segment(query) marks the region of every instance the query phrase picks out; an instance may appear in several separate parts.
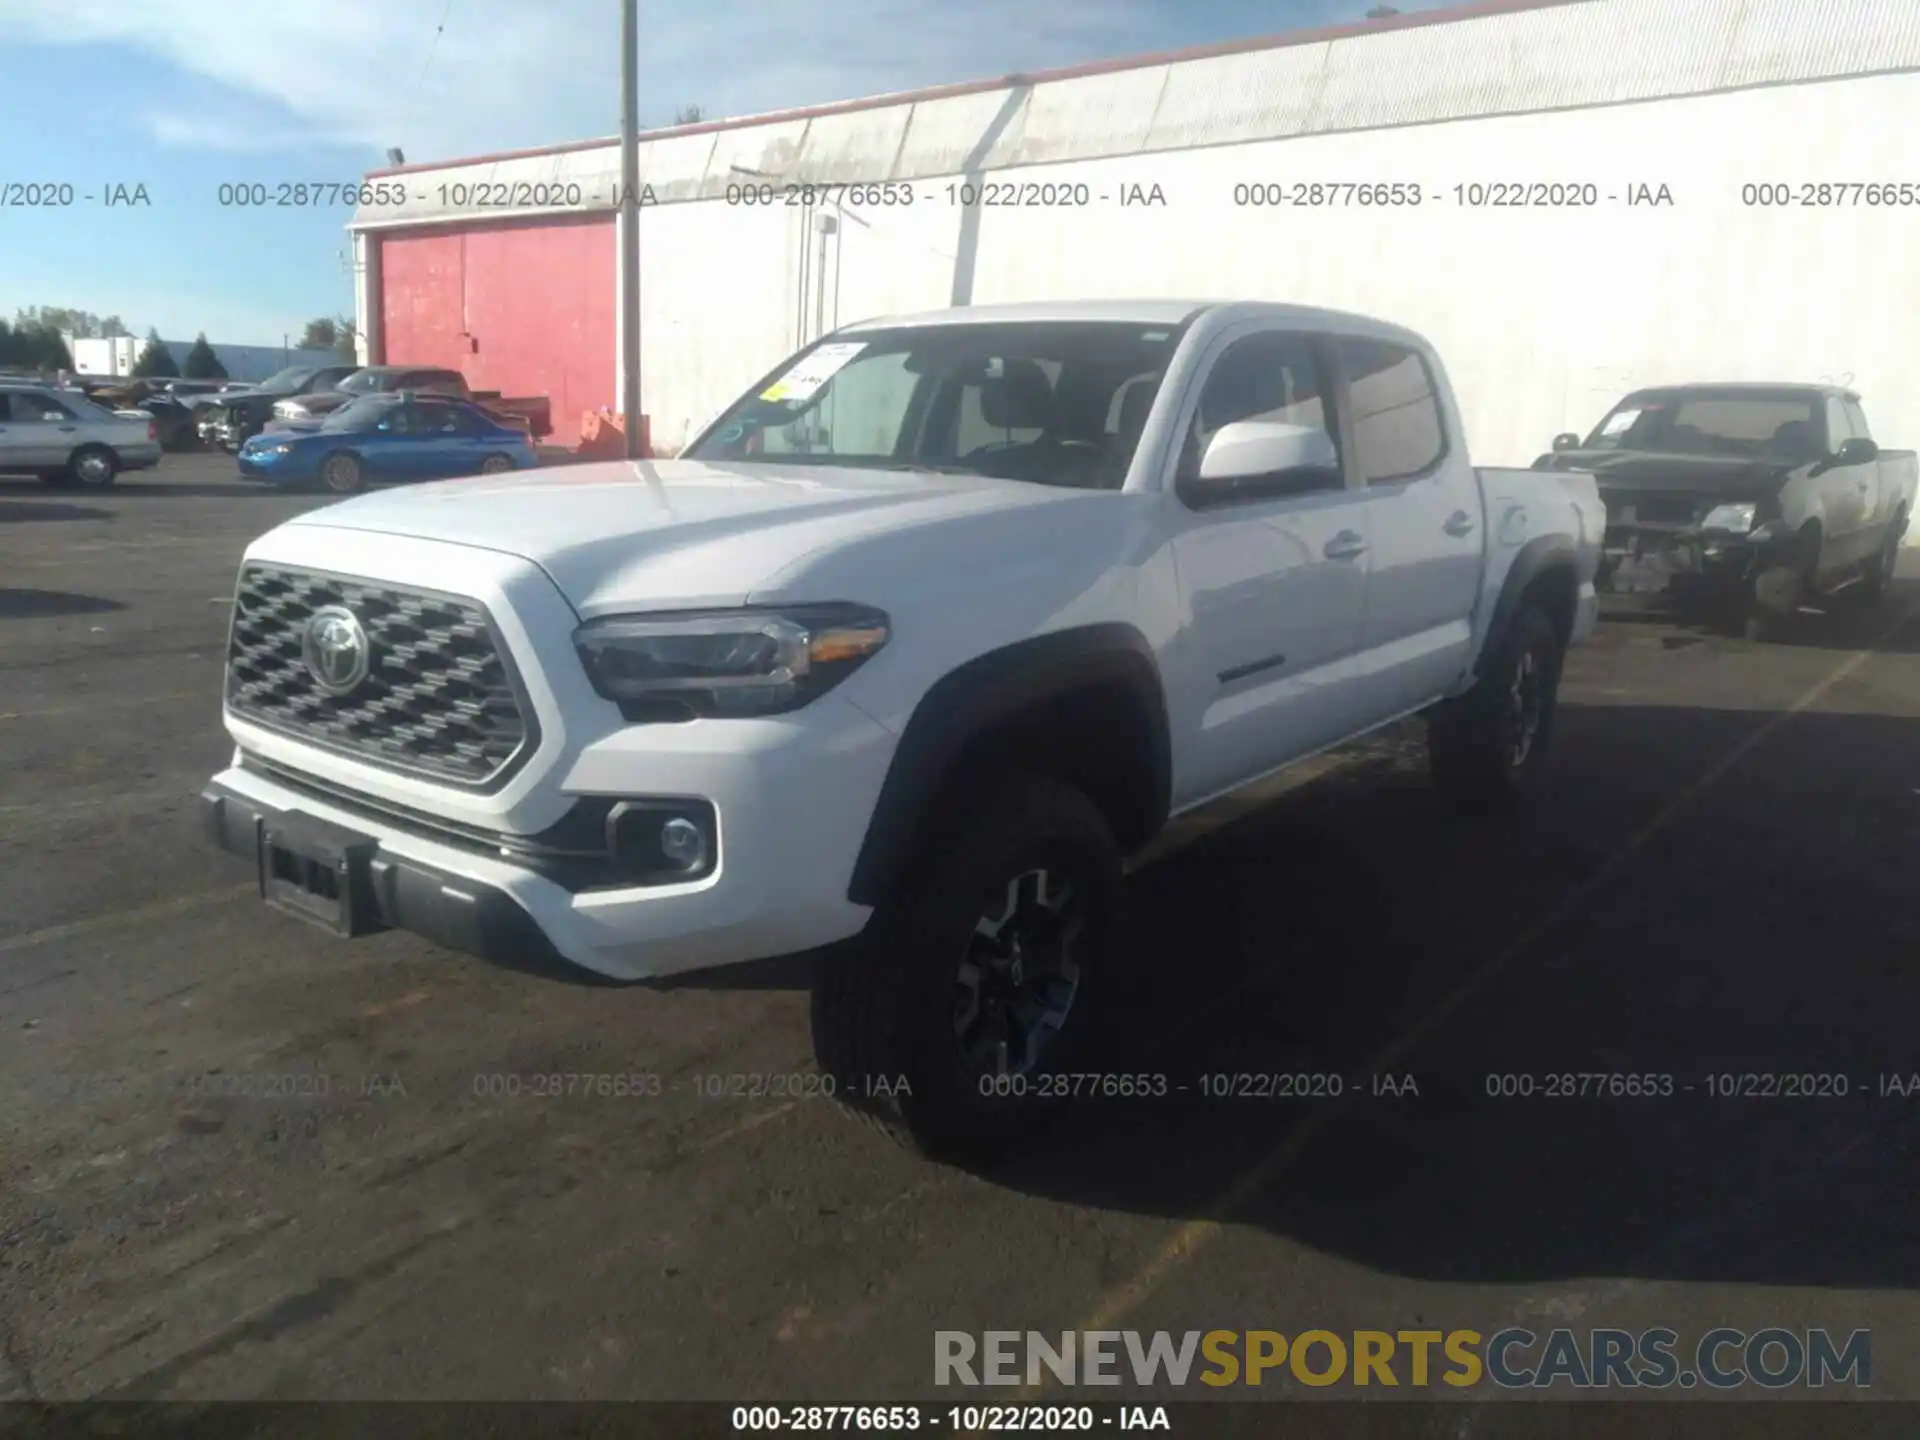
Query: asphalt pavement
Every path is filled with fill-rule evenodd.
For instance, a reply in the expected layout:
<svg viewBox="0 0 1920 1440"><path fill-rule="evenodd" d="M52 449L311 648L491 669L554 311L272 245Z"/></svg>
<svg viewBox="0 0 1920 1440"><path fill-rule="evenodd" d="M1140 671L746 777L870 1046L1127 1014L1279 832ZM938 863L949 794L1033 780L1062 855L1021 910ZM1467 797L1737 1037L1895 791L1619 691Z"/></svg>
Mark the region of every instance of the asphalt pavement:
<svg viewBox="0 0 1920 1440"><path fill-rule="evenodd" d="M1881 1092L1918 1070L1914 873L1920 778L1920 585L1907 579L1882 613L1811 617L1793 644L1757 645L1651 616L1612 617L1568 665L1551 782L1516 816L1462 823L1439 809L1421 773L1417 736L1396 731L1184 825L1129 882L1137 991L1103 1064L1170 1079L1166 1098L1068 1108L1029 1153L982 1173L924 1163L809 1094L805 996L780 990L606 989L501 970L396 933L346 945L261 907L246 867L202 843L194 795L230 752L218 721L222 652L234 568L248 539L324 498L279 496L239 482L223 458L177 457L98 496L0 478L0 1398L928 1399L935 1330L1500 1328L1502 1324L1871 1329L1876 1398L1920 1398L1920 1235L1913 1218L1920 1097ZM1672 1074L1673 1095L1609 1100L1494 1095L1509 1075ZM1337 1075L1339 1099L1212 1098L1203 1076ZM1846 1095L1718 1097L1710 1075L1844 1076ZM642 1078L535 1096L547 1075ZM1270 1375L1261 1399L1330 1394Z"/></svg>

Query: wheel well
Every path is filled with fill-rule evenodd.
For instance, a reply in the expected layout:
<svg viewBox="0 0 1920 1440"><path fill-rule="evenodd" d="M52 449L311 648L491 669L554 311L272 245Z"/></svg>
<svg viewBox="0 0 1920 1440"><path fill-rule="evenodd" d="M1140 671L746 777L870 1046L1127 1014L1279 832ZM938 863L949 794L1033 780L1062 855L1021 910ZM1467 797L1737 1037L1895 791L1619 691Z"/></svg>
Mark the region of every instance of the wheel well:
<svg viewBox="0 0 1920 1440"><path fill-rule="evenodd" d="M1577 584L1573 567L1556 563L1532 578L1522 591L1520 600L1538 605L1548 616L1555 628L1562 649L1570 643L1577 611Z"/></svg>
<svg viewBox="0 0 1920 1440"><path fill-rule="evenodd" d="M1083 791L1103 814L1123 854L1141 848L1162 826L1166 801L1155 756L1156 732L1135 690L1117 681L1090 684L1041 701L1001 718L968 740L958 752L937 792L936 810L968 791L988 773L1016 770L1047 775Z"/></svg>

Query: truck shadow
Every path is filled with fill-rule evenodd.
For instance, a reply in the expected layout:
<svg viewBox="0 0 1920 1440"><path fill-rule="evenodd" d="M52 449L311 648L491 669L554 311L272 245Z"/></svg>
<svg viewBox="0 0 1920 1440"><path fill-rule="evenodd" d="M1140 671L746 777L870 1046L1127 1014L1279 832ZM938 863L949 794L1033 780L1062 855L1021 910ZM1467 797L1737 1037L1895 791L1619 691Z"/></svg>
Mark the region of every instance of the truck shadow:
<svg viewBox="0 0 1920 1440"><path fill-rule="evenodd" d="M121 602L97 596L76 593L33 589L0 588L0 620L39 619L70 615L103 613L123 610L127 607Z"/></svg>
<svg viewBox="0 0 1920 1440"><path fill-rule="evenodd" d="M1786 634L1769 643L1787 647L1845 651L1868 649L1889 653L1920 654L1920 578L1902 578L1892 584L1886 604L1868 604L1845 591L1803 608ZM1690 640L1739 636L1738 616L1715 612L1699 605L1681 607L1642 597L1609 597L1603 601L1603 617L1611 623L1679 628ZM1920 561L1903 561L1903 569L1920 570Z"/></svg>
<svg viewBox="0 0 1920 1440"><path fill-rule="evenodd" d="M1132 881L1133 986L1117 1026L1086 1071L1168 1077L1166 1098L1050 1105L1035 1146L991 1169L997 1183L1067 1203L1259 1226L1377 1269L1427 1279L1493 1282L1610 1275L1841 1286L1920 1285L1911 1214L1920 1095L1911 1019L1920 1000L1920 909L1911 904L1909 866L1917 826L1914 720L1879 715L1621 707L1563 708L1553 782L1513 816L1463 826L1432 797L1411 741L1200 840ZM1789 1083L1818 1096L1715 1096L1709 1075L1751 1073L1835 1077ZM1673 1094L1602 1099L1582 1076L1671 1075ZM1290 1086L1269 1076L1337 1077L1305 1083L1341 1098L1261 1098ZM1881 1094L1888 1074L1914 1097Z"/></svg>

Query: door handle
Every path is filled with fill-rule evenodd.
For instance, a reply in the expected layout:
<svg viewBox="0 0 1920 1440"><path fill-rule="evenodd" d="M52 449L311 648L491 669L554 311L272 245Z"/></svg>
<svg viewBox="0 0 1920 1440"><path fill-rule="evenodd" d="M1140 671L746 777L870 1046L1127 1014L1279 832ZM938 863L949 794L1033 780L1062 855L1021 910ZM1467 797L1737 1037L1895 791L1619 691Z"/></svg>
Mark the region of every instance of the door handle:
<svg viewBox="0 0 1920 1440"><path fill-rule="evenodd" d="M1365 551L1366 546L1362 538L1357 532L1346 530L1340 532L1327 542L1323 550L1324 556L1329 559L1342 561L1354 559Z"/></svg>
<svg viewBox="0 0 1920 1440"><path fill-rule="evenodd" d="M63 433L74 433L78 427L71 425L64 425L57 428Z"/></svg>
<svg viewBox="0 0 1920 1440"><path fill-rule="evenodd" d="M1444 524L1442 528L1449 536L1460 537L1465 536L1475 528L1475 521L1466 511L1456 511Z"/></svg>

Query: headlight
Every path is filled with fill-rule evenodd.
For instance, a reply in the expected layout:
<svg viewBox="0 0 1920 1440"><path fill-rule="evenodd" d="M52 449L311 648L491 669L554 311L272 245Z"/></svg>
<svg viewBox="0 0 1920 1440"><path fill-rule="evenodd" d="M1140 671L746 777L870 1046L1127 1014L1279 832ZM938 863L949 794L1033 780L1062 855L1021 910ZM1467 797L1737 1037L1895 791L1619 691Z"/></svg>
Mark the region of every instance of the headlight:
<svg viewBox="0 0 1920 1440"><path fill-rule="evenodd" d="M292 445L284 443L249 447L249 453L257 456L262 455L284 455L291 452Z"/></svg>
<svg viewBox="0 0 1920 1440"><path fill-rule="evenodd" d="M770 714L799 708L837 684L888 643L891 627L886 614L866 606L837 603L773 608L675 612L612 617L583 624L574 634L575 646L597 692L621 705L623 715L639 721Z"/></svg>
<svg viewBox="0 0 1920 1440"><path fill-rule="evenodd" d="M1757 509L1756 504L1749 502L1722 504L1710 510L1702 522L1703 529L1745 534L1752 528Z"/></svg>

